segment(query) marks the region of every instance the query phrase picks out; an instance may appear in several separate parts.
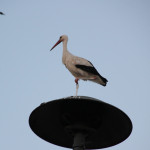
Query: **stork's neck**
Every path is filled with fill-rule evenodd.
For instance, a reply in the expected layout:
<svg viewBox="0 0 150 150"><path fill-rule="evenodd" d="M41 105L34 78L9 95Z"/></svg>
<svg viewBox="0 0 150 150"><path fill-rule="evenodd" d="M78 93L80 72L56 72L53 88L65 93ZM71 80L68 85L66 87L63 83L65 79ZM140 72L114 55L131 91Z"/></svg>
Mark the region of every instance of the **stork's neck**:
<svg viewBox="0 0 150 150"><path fill-rule="evenodd" d="M67 40L64 40L63 43L63 54L62 61L65 66L66 63L66 58L69 52L68 53L67 46Z"/></svg>
<svg viewBox="0 0 150 150"><path fill-rule="evenodd" d="M67 52L68 51L67 48L67 40L64 40L63 43L63 53Z"/></svg>
<svg viewBox="0 0 150 150"><path fill-rule="evenodd" d="M65 66L66 64L67 58L73 57L72 56L72 54L68 51L67 46L67 41L69 40L64 40L63 43L63 54L62 61Z"/></svg>

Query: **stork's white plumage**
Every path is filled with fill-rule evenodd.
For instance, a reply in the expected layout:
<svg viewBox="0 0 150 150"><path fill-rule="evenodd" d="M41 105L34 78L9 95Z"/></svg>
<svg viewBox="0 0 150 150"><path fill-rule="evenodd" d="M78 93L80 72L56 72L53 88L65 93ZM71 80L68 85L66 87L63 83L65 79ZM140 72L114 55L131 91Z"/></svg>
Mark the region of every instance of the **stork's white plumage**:
<svg viewBox="0 0 150 150"><path fill-rule="evenodd" d="M101 85L106 86L107 82L108 82L106 78L102 77L95 68L91 62L83 58L75 56L70 53L67 48L68 36L66 35L62 35L58 41L51 49L51 50L56 47L59 43L63 42L63 53L62 62L75 78L76 88L76 95L77 97L78 87L79 87L78 80L80 79L85 80L89 80L93 82L97 83Z"/></svg>

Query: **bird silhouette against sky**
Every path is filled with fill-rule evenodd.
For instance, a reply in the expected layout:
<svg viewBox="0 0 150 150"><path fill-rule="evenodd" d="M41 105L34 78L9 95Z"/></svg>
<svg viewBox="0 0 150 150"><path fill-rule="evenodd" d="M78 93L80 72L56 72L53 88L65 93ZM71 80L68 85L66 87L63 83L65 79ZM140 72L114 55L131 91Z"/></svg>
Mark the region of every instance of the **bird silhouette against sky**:
<svg viewBox="0 0 150 150"><path fill-rule="evenodd" d="M0 15L6 15L2 12L0 12Z"/></svg>

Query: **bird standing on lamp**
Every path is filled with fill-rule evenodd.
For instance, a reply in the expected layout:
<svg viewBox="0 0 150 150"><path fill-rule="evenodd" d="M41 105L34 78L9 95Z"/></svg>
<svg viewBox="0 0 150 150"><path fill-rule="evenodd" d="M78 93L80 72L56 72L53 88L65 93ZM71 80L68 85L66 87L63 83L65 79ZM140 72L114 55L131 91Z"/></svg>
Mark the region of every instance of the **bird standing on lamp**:
<svg viewBox="0 0 150 150"><path fill-rule="evenodd" d="M84 81L88 80L99 84L103 86L107 86L106 85L108 81L108 80L100 75L91 62L83 58L75 56L69 52L67 48L68 36L66 35L62 35L56 43L51 49L51 50L56 47L59 43L63 42L63 51L62 62L75 78L76 88L76 97L77 95L79 86L78 81L79 79L86 80Z"/></svg>

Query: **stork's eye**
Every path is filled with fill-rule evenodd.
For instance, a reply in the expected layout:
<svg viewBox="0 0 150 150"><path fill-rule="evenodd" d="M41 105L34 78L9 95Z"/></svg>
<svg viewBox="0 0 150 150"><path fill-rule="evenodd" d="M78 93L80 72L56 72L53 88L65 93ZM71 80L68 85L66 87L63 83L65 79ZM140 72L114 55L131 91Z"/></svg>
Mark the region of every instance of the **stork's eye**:
<svg viewBox="0 0 150 150"><path fill-rule="evenodd" d="M60 40L62 37L63 36L60 36Z"/></svg>

